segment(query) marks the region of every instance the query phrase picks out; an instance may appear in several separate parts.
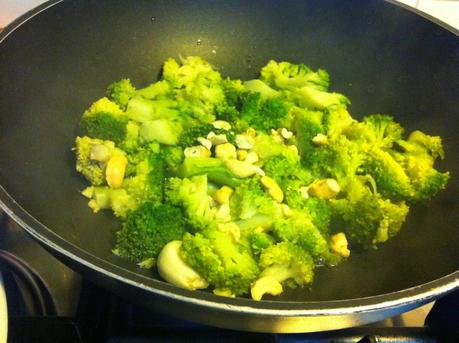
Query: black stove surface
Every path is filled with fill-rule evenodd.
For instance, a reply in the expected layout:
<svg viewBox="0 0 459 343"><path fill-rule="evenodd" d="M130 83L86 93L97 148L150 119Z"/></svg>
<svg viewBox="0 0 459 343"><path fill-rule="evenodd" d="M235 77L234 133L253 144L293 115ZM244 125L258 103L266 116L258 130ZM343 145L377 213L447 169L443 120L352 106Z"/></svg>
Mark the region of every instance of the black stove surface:
<svg viewBox="0 0 459 343"><path fill-rule="evenodd" d="M437 301L430 311L424 323L418 321L415 327L407 327L401 318L397 318L367 326L335 331L307 334L276 334L252 333L222 329L184 321L146 309L103 289L80 277L54 258L30 238L14 222L4 217L0 230L0 270L3 276L7 297L9 317L8 342L17 342L151 342L280 342L285 343L314 342L318 343L333 342L459 342L459 290Z"/></svg>

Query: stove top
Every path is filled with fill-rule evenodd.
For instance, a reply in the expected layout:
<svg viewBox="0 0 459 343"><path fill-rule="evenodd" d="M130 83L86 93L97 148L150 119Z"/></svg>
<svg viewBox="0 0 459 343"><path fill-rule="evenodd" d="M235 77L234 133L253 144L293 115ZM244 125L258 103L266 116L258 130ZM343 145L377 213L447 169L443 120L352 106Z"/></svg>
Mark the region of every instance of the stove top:
<svg viewBox="0 0 459 343"><path fill-rule="evenodd" d="M10 342L187 342L318 342L459 342L459 291L410 312L366 326L342 330L309 334L271 334L251 333L221 329L184 321L146 309L101 288L84 279L57 260L23 231L15 222L4 215L0 221L0 270L4 280L8 305L9 323L8 337Z"/></svg>

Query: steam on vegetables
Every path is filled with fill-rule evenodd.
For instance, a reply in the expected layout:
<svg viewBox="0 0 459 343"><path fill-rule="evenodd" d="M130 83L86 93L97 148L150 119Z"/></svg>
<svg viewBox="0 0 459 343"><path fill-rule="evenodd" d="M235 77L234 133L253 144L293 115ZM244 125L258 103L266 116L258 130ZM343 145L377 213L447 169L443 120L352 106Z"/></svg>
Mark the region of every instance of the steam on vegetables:
<svg viewBox="0 0 459 343"><path fill-rule="evenodd" d="M201 57L189 57L179 61L170 58L164 64L161 80L139 90L127 78L109 85L105 96L93 103L81 118L82 136L76 138L76 169L91 185L81 192L89 201L88 205L94 212L110 209L121 222L113 252L146 268L156 267L166 281L187 289L211 289L216 294L224 296L250 295L258 301L266 295L280 295L286 287L302 287L313 282L314 268L325 265L332 266L347 258L353 250L375 246L398 234L412 204L430 199L447 184L449 173L435 170L434 161L444 156L441 138L416 131L406 135L403 128L390 116L380 114L368 115L359 121L352 117L346 107L351 103L346 96L329 90L329 76L325 70L314 71L302 64L271 61L261 69L260 78L248 81L226 78Z"/></svg>

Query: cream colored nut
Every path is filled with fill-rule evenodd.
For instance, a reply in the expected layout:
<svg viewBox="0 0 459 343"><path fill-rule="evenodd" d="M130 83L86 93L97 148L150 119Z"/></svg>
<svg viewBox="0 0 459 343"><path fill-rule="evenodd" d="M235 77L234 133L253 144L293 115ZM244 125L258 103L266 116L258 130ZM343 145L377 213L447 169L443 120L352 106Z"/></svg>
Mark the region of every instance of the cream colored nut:
<svg viewBox="0 0 459 343"><path fill-rule="evenodd" d="M215 156L220 159L227 159L234 158L236 155L236 150L235 146L230 143L225 143L223 144L217 145L215 148Z"/></svg>
<svg viewBox="0 0 459 343"><path fill-rule="evenodd" d="M282 128L280 133L282 137L286 139L290 139L293 135L293 132L290 131L285 128Z"/></svg>
<svg viewBox="0 0 459 343"><path fill-rule="evenodd" d="M226 121L221 120L217 120L212 123L213 127L217 129L222 129L226 131L228 131L232 129L231 124Z"/></svg>
<svg viewBox="0 0 459 343"><path fill-rule="evenodd" d="M232 291L228 289L217 288L213 290L213 292L215 295L227 297L235 297L235 295Z"/></svg>
<svg viewBox="0 0 459 343"><path fill-rule="evenodd" d="M294 212L293 211L289 206L285 204L281 204L281 206L282 212L285 217L290 217L292 216Z"/></svg>
<svg viewBox="0 0 459 343"><path fill-rule="evenodd" d="M234 242L239 242L240 238L240 229L236 223L232 222L227 222L229 223L222 223L218 224L218 229L223 232L227 233L230 235Z"/></svg>
<svg viewBox="0 0 459 343"><path fill-rule="evenodd" d="M106 180L109 187L114 188L118 188L122 185L124 178L126 167L128 163L126 156L122 155L114 155L108 160L106 168Z"/></svg>
<svg viewBox="0 0 459 343"><path fill-rule="evenodd" d="M330 178L328 179L323 179L314 181L308 188L308 194L311 196L320 198L325 199L331 199L335 197L340 191L340 187L336 180Z"/></svg>
<svg viewBox="0 0 459 343"><path fill-rule="evenodd" d="M225 134L216 134L212 131L207 135L207 139L214 145L217 145L226 143L228 142L227 138Z"/></svg>
<svg viewBox="0 0 459 343"><path fill-rule="evenodd" d="M309 198L309 194L308 191L309 187L304 186L299 189L299 191L302 197L306 199Z"/></svg>
<svg viewBox="0 0 459 343"><path fill-rule="evenodd" d="M259 157L258 157L257 153L252 151L248 153L245 159L246 162L254 164L252 163L254 163L258 161L259 161Z"/></svg>
<svg viewBox="0 0 459 343"><path fill-rule="evenodd" d="M184 152L184 156L187 157L210 157L212 152L203 146L201 144L200 146L196 146L190 147L185 148Z"/></svg>
<svg viewBox="0 0 459 343"><path fill-rule="evenodd" d="M271 276L263 276L254 282L251 288L251 293L252 299L257 300L255 301L260 301L265 294L270 294L275 296L279 295L283 292L283 288L280 282Z"/></svg>
<svg viewBox="0 0 459 343"><path fill-rule="evenodd" d="M93 160L101 162L106 162L110 157L110 149L106 146L102 144L96 144L91 147L90 155L90 159Z"/></svg>
<svg viewBox="0 0 459 343"><path fill-rule="evenodd" d="M245 135L249 136L253 138L256 137L256 130L252 128L248 128L245 132Z"/></svg>
<svg viewBox="0 0 459 343"><path fill-rule="evenodd" d="M180 254L181 241L176 240L168 243L163 247L158 257L157 263L158 271L161 277L168 282L179 287L192 290L208 288L208 282L193 269L189 266L181 259Z"/></svg>
<svg viewBox="0 0 459 343"><path fill-rule="evenodd" d="M236 155L237 153L237 159L241 161L244 161L246 158L248 154L247 150L237 150Z"/></svg>
<svg viewBox="0 0 459 343"><path fill-rule="evenodd" d="M210 151L212 147L212 142L209 140L203 137L199 137L198 139L197 137L197 141L203 146Z"/></svg>
<svg viewBox="0 0 459 343"><path fill-rule="evenodd" d="M231 159L224 162L226 167L237 177L241 178L245 178L255 174L264 175L264 173L262 169L245 161L240 161L235 159Z"/></svg>
<svg viewBox="0 0 459 343"><path fill-rule="evenodd" d="M215 201L220 204L228 204L231 196L233 192L233 189L228 186L224 185L226 186L223 186L214 193L213 196L212 196Z"/></svg>
<svg viewBox="0 0 459 343"><path fill-rule="evenodd" d="M279 143L283 143L283 138L279 133L277 130L271 129L271 136L275 142Z"/></svg>
<svg viewBox="0 0 459 343"><path fill-rule="evenodd" d="M221 204L217 209L214 216L216 220L223 222L230 222L231 220L231 216L229 204Z"/></svg>
<svg viewBox="0 0 459 343"><path fill-rule="evenodd" d="M274 179L271 178L267 176L263 176L261 179L262 184L271 196L275 201L280 203L282 202L284 197L283 193L281 189Z"/></svg>
<svg viewBox="0 0 459 343"><path fill-rule="evenodd" d="M255 142L254 138L248 135L241 134L237 134L236 137L235 142L238 148L241 149L249 150L250 149L254 146Z"/></svg>
<svg viewBox="0 0 459 343"><path fill-rule="evenodd" d="M348 248L348 242L346 237L344 233L342 232L341 232L331 236L330 246L332 250L333 251L340 255L344 257L349 257L350 255L350 251Z"/></svg>
<svg viewBox="0 0 459 343"><path fill-rule="evenodd" d="M327 145L328 143L328 137L325 135L321 133L318 133L317 135L312 138L312 142L317 145Z"/></svg>

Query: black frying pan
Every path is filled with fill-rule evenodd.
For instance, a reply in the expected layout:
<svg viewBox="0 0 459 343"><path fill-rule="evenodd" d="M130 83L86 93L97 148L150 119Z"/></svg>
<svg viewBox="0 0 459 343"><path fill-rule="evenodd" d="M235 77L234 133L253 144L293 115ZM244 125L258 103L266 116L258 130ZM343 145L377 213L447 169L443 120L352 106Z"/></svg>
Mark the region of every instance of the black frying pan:
<svg viewBox="0 0 459 343"><path fill-rule="evenodd" d="M51 1L14 22L0 36L0 198L2 207L49 250L85 276L142 303L182 317L225 327L265 331L313 331L350 326L376 320L420 305L459 287L459 170L457 161L459 142L459 40L457 36L417 15L387 2L374 1L105 1ZM357 254L337 267L318 269L313 288L286 292L282 297L260 302L240 298L234 299L222 298L203 291L186 291L165 283L152 272L143 270L111 253L118 222L108 213L93 215L79 192L86 184L74 170L74 157L71 151L81 114L90 103L103 95L108 83L128 76L139 87L157 79L163 60L180 55L201 55L219 68L223 75L248 79L256 77L256 72L270 59L286 60L328 70L332 78L332 88L347 95L352 100L351 113L357 117L373 113L393 114L408 130L419 129L445 138L446 159L439 169L452 171L452 178L447 190L430 203L413 206L405 227L399 235L378 249Z"/></svg>

